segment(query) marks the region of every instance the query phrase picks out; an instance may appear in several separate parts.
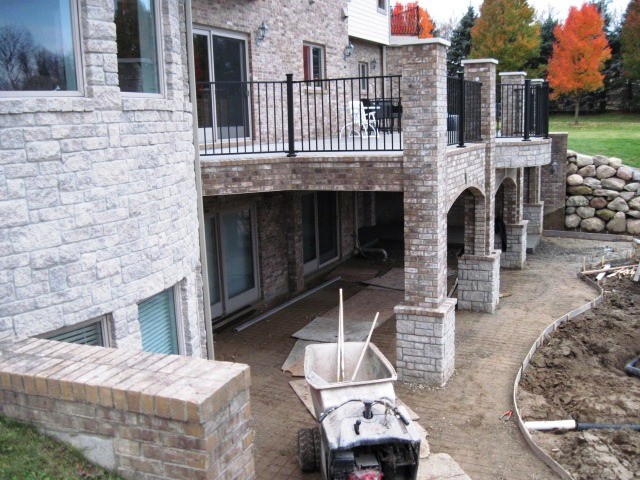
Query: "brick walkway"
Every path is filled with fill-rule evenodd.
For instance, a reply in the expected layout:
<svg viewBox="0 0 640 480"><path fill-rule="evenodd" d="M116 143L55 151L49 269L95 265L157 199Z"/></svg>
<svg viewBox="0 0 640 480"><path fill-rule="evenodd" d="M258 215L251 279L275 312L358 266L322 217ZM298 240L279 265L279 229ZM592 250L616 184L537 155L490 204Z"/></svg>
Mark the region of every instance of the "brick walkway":
<svg viewBox="0 0 640 480"><path fill-rule="evenodd" d="M501 413L511 408L511 392L517 368L540 331L554 319L591 299L594 293L574 276L583 258L578 255L530 255L525 269L520 271L503 271L501 275L501 291L513 294L501 299L500 307L494 315L456 312L456 372L443 389L432 389L400 384L396 388L397 395L422 417L418 421L429 431L431 451L449 453L472 479L545 479L557 478L543 463L533 456L514 423L499 421ZM296 454L296 433L299 428L313 426L313 419L288 384L292 377L279 369L296 341L291 334L337 303L338 288L343 288L346 299L364 287L358 284L339 281L237 335L230 329L216 335L216 359L248 363L251 367L252 381L251 402L256 434L256 469L259 479L320 479L320 474L300 474ZM374 333L373 341L391 361L395 362L395 321L391 319ZM600 252L603 245L572 240L574 247ZM544 239L548 246L563 249L568 240Z"/></svg>

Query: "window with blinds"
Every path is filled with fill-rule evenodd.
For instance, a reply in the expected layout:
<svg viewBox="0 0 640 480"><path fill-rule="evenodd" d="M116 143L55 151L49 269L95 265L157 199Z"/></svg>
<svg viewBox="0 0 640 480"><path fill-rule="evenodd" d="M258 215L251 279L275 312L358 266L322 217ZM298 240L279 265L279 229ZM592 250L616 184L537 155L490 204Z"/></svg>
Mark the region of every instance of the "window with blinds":
<svg viewBox="0 0 640 480"><path fill-rule="evenodd" d="M138 315L141 331L143 351L166 354L179 354L178 346L176 326L175 306L173 288L169 288L143 302L138 305Z"/></svg>
<svg viewBox="0 0 640 480"><path fill-rule="evenodd" d="M47 339L65 342L97 346L105 346L102 321L98 321L87 325L69 330L65 329L62 333L56 333L46 336Z"/></svg>

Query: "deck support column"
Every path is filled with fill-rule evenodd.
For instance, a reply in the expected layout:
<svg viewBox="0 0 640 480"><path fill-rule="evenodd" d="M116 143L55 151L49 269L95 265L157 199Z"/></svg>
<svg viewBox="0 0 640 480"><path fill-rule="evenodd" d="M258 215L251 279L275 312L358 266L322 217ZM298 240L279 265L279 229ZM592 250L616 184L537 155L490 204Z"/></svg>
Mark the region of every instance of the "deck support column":
<svg viewBox="0 0 640 480"><path fill-rule="evenodd" d="M450 43L441 39L411 39L413 43L389 47L387 57L388 70L392 73L402 73L401 93L403 109L404 179L405 297L403 304L396 306L397 324L397 371L400 379L413 382L443 385L454 370L455 300L447 299L447 264L446 165L446 129L447 113L446 48Z"/></svg>

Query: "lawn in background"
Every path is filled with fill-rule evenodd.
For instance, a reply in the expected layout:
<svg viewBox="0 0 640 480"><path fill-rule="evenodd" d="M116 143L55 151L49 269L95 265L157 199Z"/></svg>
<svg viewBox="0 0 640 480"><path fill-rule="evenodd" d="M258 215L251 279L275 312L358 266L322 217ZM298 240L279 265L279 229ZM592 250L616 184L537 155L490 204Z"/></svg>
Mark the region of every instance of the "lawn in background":
<svg viewBox="0 0 640 480"><path fill-rule="evenodd" d="M19 423L4 417L0 417L0 479L5 480L100 480L118 480L120 478L89 463L78 451L37 432L34 428Z"/></svg>
<svg viewBox="0 0 640 480"><path fill-rule="evenodd" d="M609 157L617 157L623 160L624 165L640 167L640 114L603 113L605 114L580 114L578 126L573 124L573 114L552 114L550 118L550 132L569 132L568 148L577 152L590 155L603 155Z"/></svg>

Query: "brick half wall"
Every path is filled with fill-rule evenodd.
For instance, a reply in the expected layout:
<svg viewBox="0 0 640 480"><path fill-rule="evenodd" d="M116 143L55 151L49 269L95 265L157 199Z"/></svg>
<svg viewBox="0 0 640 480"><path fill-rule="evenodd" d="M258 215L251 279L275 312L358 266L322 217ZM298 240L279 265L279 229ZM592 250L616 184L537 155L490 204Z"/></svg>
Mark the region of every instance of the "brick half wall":
<svg viewBox="0 0 640 480"><path fill-rule="evenodd" d="M249 401L250 374L246 365L170 355L160 355L5 335L0 338L0 414L34 425L41 431L80 448L87 458L127 479L180 479L255 478L253 455L253 432Z"/></svg>

